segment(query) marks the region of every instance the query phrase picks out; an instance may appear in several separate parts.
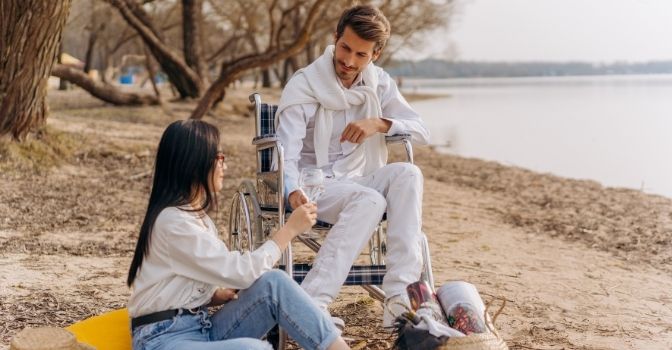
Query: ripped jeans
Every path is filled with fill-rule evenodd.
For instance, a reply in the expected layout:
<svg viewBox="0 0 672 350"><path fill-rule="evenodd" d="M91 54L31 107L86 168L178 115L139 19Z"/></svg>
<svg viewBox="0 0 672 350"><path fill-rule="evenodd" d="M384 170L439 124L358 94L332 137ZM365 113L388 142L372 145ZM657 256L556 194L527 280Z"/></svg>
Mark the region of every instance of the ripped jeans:
<svg viewBox="0 0 672 350"><path fill-rule="evenodd" d="M170 350L187 349L202 350L216 349L220 350L237 349L272 349L270 344L259 339L278 323L303 349L325 349L335 341L340 333L329 318L317 308L311 299L284 271L273 270L264 274L248 289L240 291L238 299L227 302L215 315L209 316L205 309L193 313L181 310L176 316L171 319L140 326L133 331L133 350L142 350L166 349Z"/></svg>

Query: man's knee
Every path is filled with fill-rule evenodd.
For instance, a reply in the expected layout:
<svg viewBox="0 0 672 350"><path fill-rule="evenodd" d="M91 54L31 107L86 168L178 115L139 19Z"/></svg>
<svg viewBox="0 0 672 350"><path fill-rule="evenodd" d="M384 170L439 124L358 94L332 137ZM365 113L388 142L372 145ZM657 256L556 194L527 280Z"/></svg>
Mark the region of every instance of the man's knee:
<svg viewBox="0 0 672 350"><path fill-rule="evenodd" d="M419 167L413 164L400 162L398 163L393 163L389 165L396 176L394 178L395 181L399 181L407 183L411 186L423 183L423 176L422 172Z"/></svg>
<svg viewBox="0 0 672 350"><path fill-rule="evenodd" d="M417 177L422 178L423 176L422 172L419 167L413 164L400 162L401 163L394 163L399 169L400 174L401 176L412 177Z"/></svg>
<svg viewBox="0 0 672 350"><path fill-rule="evenodd" d="M365 204L368 210L362 212L363 215L369 216L373 213L378 213L382 216L385 211L387 206L387 202L385 197L374 189L366 188L359 191L354 194L353 202L354 200L358 204Z"/></svg>

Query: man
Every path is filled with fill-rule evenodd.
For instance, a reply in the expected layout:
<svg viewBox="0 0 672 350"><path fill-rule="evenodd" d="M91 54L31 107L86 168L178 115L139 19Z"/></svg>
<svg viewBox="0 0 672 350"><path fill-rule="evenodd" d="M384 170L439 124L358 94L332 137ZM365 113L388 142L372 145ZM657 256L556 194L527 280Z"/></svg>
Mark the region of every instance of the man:
<svg viewBox="0 0 672 350"><path fill-rule="evenodd" d="M345 11L340 18L335 34L335 45L329 46L321 57L294 75L283 91L276 116L277 134L285 149L285 185L291 207L296 208L308 200L299 187L298 179L301 168L321 168L326 176L324 193L317 201L319 219L334 225L328 234L302 286L324 311L337 295L353 263L367 243L383 214L387 211L387 272L382 285L387 297L386 303L394 313L400 313L398 302L408 304L405 286L420 279L422 259L420 248L423 180L421 172L416 166L406 163L386 164L387 154L384 136L405 133L410 134L415 143L428 144L429 134L419 116L408 104L398 90L392 78L373 63L380 55L390 35L390 24L378 9L368 6L356 6ZM386 306L383 321L383 327L392 327L393 319ZM343 326L342 321L334 317L336 325Z"/></svg>

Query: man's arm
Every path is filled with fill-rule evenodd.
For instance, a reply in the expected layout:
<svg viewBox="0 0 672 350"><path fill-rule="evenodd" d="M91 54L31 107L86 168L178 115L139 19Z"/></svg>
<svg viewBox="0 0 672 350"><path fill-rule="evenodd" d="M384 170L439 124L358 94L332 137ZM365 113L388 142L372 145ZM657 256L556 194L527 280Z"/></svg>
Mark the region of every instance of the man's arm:
<svg viewBox="0 0 672 350"><path fill-rule="evenodd" d="M393 79L385 72L381 68L379 76L379 83L377 91L380 98L383 116L380 118L369 118L355 121L348 124L341 135L340 142L348 141L354 143L359 144L369 137L377 133L382 133L387 136L391 136L397 134L410 134L413 142L420 144L429 144L429 132L420 117L411 107L399 91Z"/></svg>
<svg viewBox="0 0 672 350"><path fill-rule="evenodd" d="M298 180L299 176L298 163L303 145L303 140L306 135L307 119L301 105L295 105L285 109L279 117L278 127L276 133L284 148L284 183L285 195L293 209L307 202L307 199L299 190Z"/></svg>
<svg viewBox="0 0 672 350"><path fill-rule="evenodd" d="M369 118L349 123L341 134L340 143L347 141L358 144L362 143L368 137L376 133L380 133L387 134L392 125L392 121L384 118Z"/></svg>
<svg viewBox="0 0 672 350"><path fill-rule="evenodd" d="M384 119L390 121L391 125L385 136L389 136L406 133L411 135L413 143L422 144L429 144L429 132L418 113L413 110L401 93L397 87L396 82L385 72L381 68L379 76L379 83L377 91L380 97L383 115Z"/></svg>

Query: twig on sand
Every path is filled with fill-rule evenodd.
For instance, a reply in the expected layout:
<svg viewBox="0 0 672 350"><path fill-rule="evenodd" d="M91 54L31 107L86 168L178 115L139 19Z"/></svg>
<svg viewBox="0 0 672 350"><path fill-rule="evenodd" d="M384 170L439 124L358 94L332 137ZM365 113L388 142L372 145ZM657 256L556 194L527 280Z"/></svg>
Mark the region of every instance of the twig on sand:
<svg viewBox="0 0 672 350"><path fill-rule="evenodd" d="M492 271L474 267L467 265L461 265L460 267L469 269L474 270L480 272L497 275L505 276L515 278L519 278L520 274L521 273L516 273L515 275Z"/></svg>
<svg viewBox="0 0 672 350"><path fill-rule="evenodd" d="M517 343L514 343L513 346L516 347L533 350L560 350L564 349L564 347L560 348L544 348L532 347Z"/></svg>
<svg viewBox="0 0 672 350"><path fill-rule="evenodd" d="M129 179L130 180L134 181L151 175L152 171L150 170L149 170L130 176Z"/></svg>
<svg viewBox="0 0 672 350"><path fill-rule="evenodd" d="M506 300L506 302L515 304L515 301L504 297L500 295L494 295L486 292L480 291L479 292L479 293L493 298L497 298Z"/></svg>

